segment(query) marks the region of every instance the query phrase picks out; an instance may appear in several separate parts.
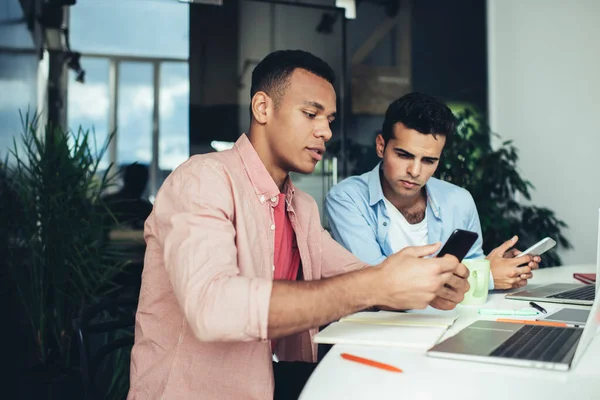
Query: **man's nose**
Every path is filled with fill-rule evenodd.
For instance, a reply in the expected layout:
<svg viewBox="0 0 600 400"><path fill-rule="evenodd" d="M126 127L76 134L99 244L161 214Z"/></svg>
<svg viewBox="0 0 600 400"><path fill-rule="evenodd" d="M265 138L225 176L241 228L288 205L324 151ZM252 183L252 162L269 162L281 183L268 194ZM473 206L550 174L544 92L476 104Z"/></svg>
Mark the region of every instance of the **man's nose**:
<svg viewBox="0 0 600 400"><path fill-rule="evenodd" d="M420 176L420 172L421 168L420 164L421 163L414 159L408 169L408 172L410 176L416 178Z"/></svg>
<svg viewBox="0 0 600 400"><path fill-rule="evenodd" d="M332 136L332 131L329 123L327 123L327 124L318 128L315 134L316 137L321 138L326 142L330 140Z"/></svg>

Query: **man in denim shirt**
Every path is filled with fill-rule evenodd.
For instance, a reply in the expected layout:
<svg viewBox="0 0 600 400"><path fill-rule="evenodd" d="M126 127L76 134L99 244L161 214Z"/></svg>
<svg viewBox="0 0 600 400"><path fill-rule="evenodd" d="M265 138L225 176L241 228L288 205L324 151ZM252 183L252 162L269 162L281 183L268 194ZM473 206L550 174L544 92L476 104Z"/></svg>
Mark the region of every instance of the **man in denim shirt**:
<svg viewBox="0 0 600 400"><path fill-rule="evenodd" d="M456 121L450 109L433 97L418 93L410 93L394 101L387 109L382 131L376 138L376 153L382 160L372 171L346 179L331 189L326 198L326 209L333 237L364 262L375 265L404 247L446 241L455 229L464 229L478 233L479 237L467 255L467 259L483 258L481 226L474 200L468 191L455 185L432 177L438 165L441 154L447 139L456 129ZM532 275L530 270L538 268L540 257L525 256L518 259L513 258L519 251L512 248L519 239L515 236L496 248L487 256L491 264L490 289L505 289L524 286Z"/></svg>

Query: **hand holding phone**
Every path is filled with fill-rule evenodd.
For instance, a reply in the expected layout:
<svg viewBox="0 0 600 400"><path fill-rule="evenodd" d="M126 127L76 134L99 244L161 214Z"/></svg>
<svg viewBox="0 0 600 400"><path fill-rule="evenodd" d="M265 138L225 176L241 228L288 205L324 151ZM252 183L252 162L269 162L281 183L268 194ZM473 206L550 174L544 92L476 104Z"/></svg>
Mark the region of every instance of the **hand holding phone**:
<svg viewBox="0 0 600 400"><path fill-rule="evenodd" d="M460 229L456 229L451 235L446 242L436 257L441 257L447 254L453 255L461 262L478 238L478 234L474 232Z"/></svg>
<svg viewBox="0 0 600 400"><path fill-rule="evenodd" d="M545 252L551 249L556 245L556 241L555 241L549 237L546 237L524 251L515 256L515 258L521 257L526 255L539 256Z"/></svg>

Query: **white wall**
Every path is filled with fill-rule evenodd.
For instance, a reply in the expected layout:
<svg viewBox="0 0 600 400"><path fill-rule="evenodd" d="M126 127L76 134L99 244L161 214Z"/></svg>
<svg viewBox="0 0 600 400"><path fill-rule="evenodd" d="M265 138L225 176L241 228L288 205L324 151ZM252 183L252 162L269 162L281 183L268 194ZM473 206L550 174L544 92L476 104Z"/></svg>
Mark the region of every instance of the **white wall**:
<svg viewBox="0 0 600 400"><path fill-rule="evenodd" d="M533 203L553 209L570 227L566 235L574 245L574 250L561 252L564 264L595 263L600 195L600 40L600 0L488 0L489 102L491 128L505 138L513 139L520 152L520 168L523 176L531 181L536 188L532 197Z"/></svg>

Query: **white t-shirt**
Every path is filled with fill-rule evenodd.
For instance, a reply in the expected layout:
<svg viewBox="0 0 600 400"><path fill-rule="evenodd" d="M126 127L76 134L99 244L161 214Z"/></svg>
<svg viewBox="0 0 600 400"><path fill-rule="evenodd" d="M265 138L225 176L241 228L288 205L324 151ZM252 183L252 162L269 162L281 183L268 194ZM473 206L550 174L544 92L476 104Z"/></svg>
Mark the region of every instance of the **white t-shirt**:
<svg viewBox="0 0 600 400"><path fill-rule="evenodd" d="M416 224L409 224L400 211L390 202L384 198L385 205L390 219L390 224L388 234L390 245L394 253L399 251L408 246L419 246L428 244L427 211L425 213L425 218L420 222Z"/></svg>

